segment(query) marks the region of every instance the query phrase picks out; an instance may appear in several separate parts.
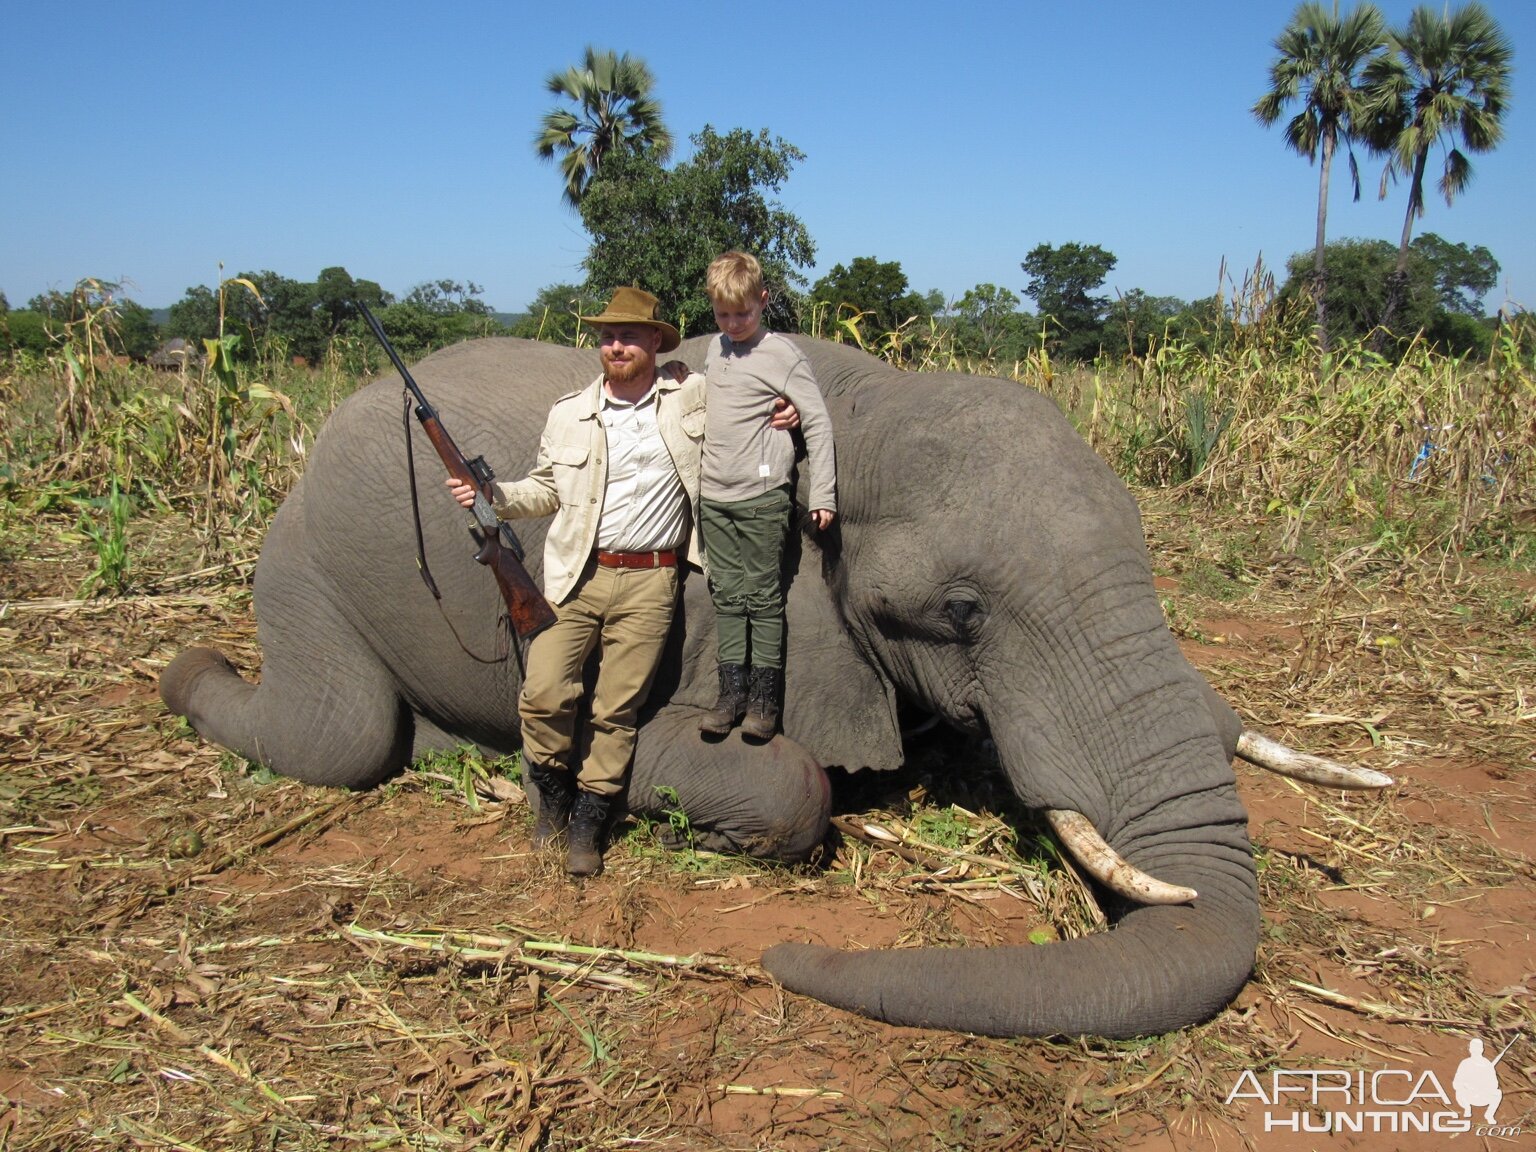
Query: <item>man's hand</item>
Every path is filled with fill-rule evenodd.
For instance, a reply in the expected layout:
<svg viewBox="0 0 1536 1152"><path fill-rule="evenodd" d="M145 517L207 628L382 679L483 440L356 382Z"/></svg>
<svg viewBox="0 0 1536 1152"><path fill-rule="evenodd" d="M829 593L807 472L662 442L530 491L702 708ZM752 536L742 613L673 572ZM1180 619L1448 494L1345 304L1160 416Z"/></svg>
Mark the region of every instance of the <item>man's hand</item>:
<svg viewBox="0 0 1536 1152"><path fill-rule="evenodd" d="M819 531L824 531L834 522L836 515L834 511L823 509L811 510L808 517Z"/></svg>
<svg viewBox="0 0 1536 1152"><path fill-rule="evenodd" d="M450 477L446 482L452 493L454 500L466 509L473 507L476 493L474 487L469 483L456 478Z"/></svg>
<svg viewBox="0 0 1536 1152"><path fill-rule="evenodd" d="M774 411L770 420L770 427L779 430L794 430L800 426L800 415L796 406L785 397L781 396L776 398Z"/></svg>

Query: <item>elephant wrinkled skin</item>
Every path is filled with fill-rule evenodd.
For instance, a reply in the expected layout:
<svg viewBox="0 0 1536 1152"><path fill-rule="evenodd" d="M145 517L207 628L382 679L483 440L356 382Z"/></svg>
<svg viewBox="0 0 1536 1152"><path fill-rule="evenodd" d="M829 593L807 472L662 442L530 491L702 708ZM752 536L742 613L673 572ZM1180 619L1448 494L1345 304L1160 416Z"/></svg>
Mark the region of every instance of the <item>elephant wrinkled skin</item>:
<svg viewBox="0 0 1536 1152"><path fill-rule="evenodd" d="M897 703L915 704L963 731L991 737L1012 787L1029 807L1080 812L1124 859L1162 881L1196 890L1193 902L1127 910L1108 933L1048 946L847 952L795 942L770 947L763 963L787 988L892 1022L1001 1035L1075 1033L1125 1037L1188 1025L1218 1012L1247 980L1260 927L1254 862L1230 763L1242 726L1180 653L1162 618L1134 500L1047 398L1014 383L960 375L908 375L849 348L803 340L835 420L840 524L821 541L803 536L789 600L784 734L765 746L701 741L695 719L714 699L713 626L705 581L688 578L678 627L639 737L628 807L656 813L670 788L708 844L769 856L803 859L825 835L830 802L823 765L883 769L900 764ZM518 747L516 661L496 658L497 589L472 560L463 515L442 490L432 453L414 425L427 556L444 596L439 609L416 572L398 383L391 377L353 395L327 421L306 473L274 520L254 578L263 676L252 686L207 648L183 652L161 678L164 700L209 739L306 782L357 787L377 782L424 748L469 740L501 753ZM551 401L598 374L594 354L504 338L462 343L425 359L412 371L468 455L482 453L506 477L528 466ZM537 580L544 521L517 524ZM694 338L677 355L698 366L705 344Z"/></svg>

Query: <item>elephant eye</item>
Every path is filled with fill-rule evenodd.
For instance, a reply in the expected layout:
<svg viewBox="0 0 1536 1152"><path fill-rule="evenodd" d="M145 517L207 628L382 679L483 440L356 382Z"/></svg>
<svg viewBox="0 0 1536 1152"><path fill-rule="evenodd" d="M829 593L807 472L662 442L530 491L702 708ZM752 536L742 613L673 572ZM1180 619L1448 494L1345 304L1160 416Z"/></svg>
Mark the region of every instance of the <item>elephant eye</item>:
<svg viewBox="0 0 1536 1152"><path fill-rule="evenodd" d="M959 641L963 644L973 643L985 618L985 609L979 601L967 597L963 598L957 597L947 601L944 606L944 611L950 622Z"/></svg>

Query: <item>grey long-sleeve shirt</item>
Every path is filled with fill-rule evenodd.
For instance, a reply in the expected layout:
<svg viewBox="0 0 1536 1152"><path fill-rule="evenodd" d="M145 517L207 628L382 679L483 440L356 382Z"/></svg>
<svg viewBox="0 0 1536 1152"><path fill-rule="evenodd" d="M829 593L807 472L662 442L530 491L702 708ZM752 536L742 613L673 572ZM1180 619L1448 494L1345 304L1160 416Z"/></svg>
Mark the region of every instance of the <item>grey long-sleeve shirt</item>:
<svg viewBox="0 0 1536 1152"><path fill-rule="evenodd" d="M720 333L711 341L706 358L707 394L707 427L702 459L701 497L714 501L731 502L754 498L788 482L794 466L795 449L791 433L769 427L776 397L784 396L798 408L809 461L809 508L837 511L833 434L824 399L807 360L795 344L780 334L760 330L752 340L739 344Z"/></svg>

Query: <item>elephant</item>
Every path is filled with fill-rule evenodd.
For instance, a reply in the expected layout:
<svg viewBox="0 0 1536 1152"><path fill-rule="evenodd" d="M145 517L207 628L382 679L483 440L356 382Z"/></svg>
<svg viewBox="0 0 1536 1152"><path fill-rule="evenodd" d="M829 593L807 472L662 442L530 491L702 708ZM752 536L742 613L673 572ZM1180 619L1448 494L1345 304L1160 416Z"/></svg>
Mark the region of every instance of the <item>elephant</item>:
<svg viewBox="0 0 1536 1152"><path fill-rule="evenodd" d="M1046 396L1012 381L965 375L905 373L853 348L797 336L821 384L835 428L840 516L828 534L797 533L790 553L783 733L766 744L704 740L696 724L715 696L712 610L705 580L693 573L641 725L627 797L629 811L657 815L680 806L703 844L765 857L804 860L827 836L831 798L825 768L892 770L904 759L898 711L917 708L959 731L992 740L1008 782L1024 805L1045 811L1071 851L1111 897L1112 930L1044 946L850 952L793 941L768 947L762 964L785 988L892 1023L1001 1035L1137 1036L1188 1026L1218 1013L1247 981L1261 922L1252 849L1231 763L1235 753L1305 776L1309 759L1249 731L1185 658L1165 624L1134 498ZM203 736L277 772L312 783L358 788L377 783L426 749L470 742L498 754L518 748L519 649L498 629L499 599L494 580L473 562L462 511L449 498L423 434L404 415L393 375L353 393L325 422L304 473L272 521L253 579L263 671L252 685L212 648L186 649L162 673L161 697ZM463 449L508 473L530 463L551 401L599 374L594 352L500 337L465 342L429 355L411 371ZM1387 778L1321 761L1309 765L1331 786L1379 787ZM544 521L518 522L530 573L539 579ZM422 545L441 597L437 601L419 576L412 500L419 501ZM700 366L706 338L691 338L675 355ZM407 441L419 475L411 488Z"/></svg>

